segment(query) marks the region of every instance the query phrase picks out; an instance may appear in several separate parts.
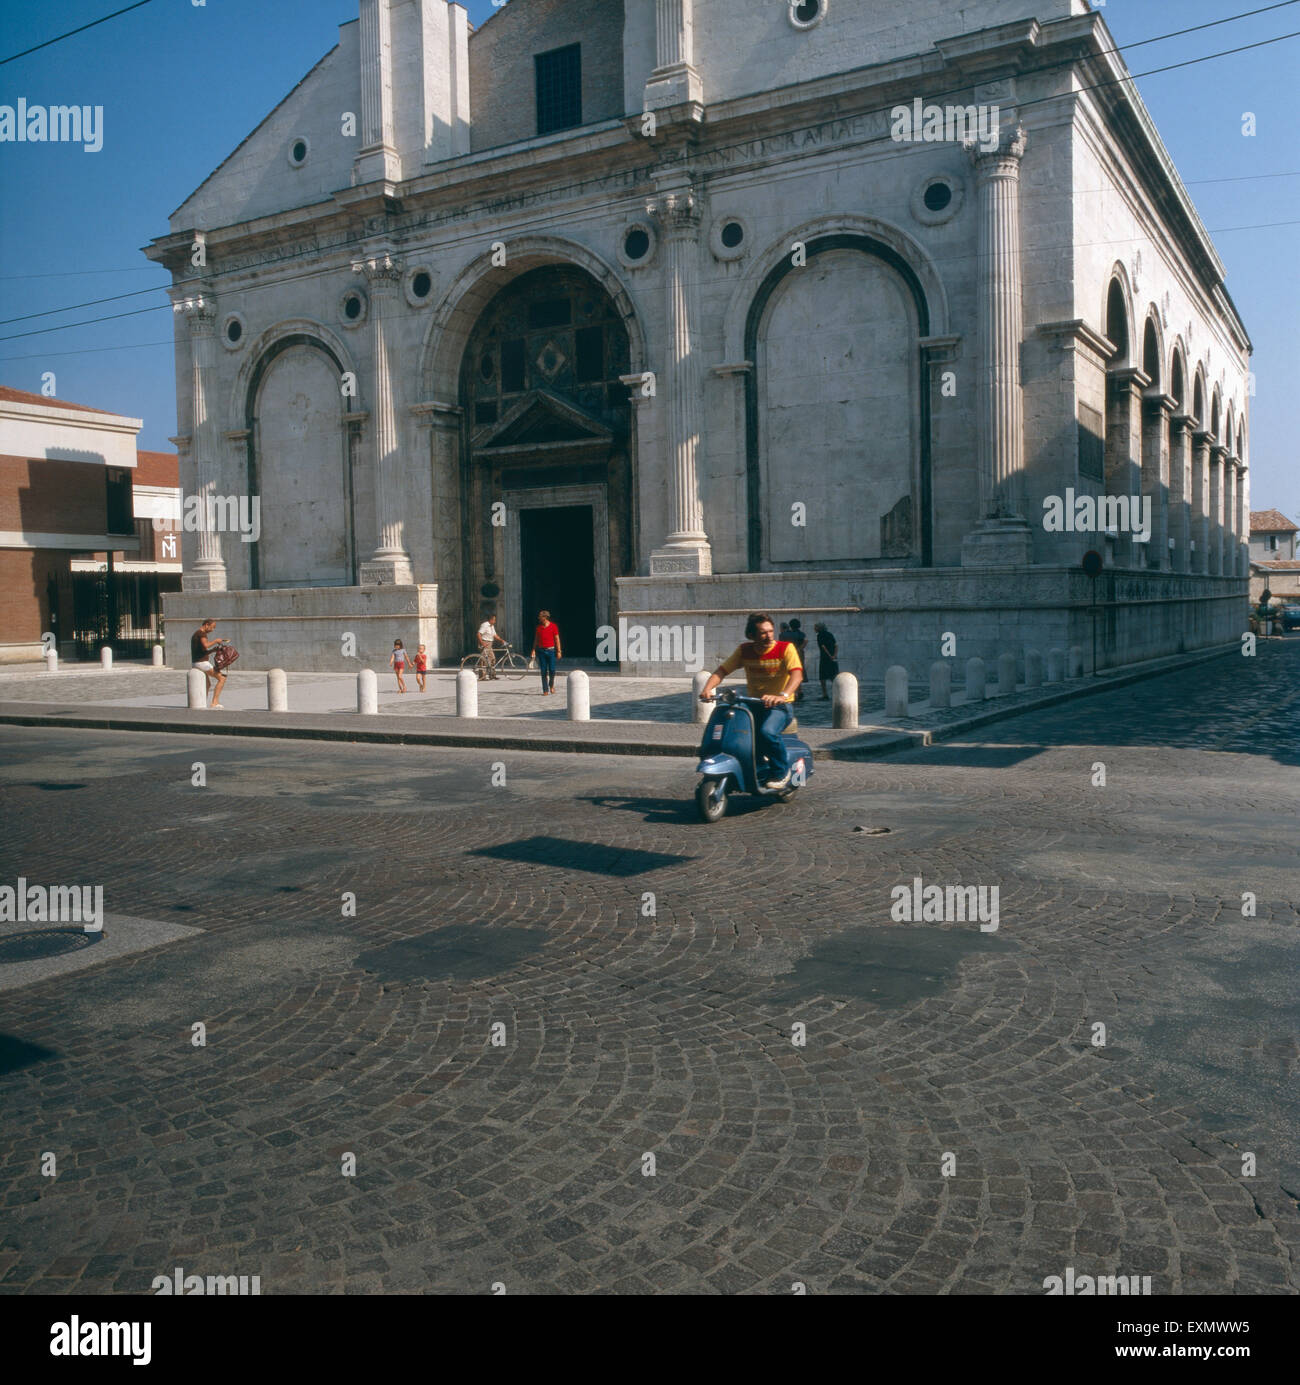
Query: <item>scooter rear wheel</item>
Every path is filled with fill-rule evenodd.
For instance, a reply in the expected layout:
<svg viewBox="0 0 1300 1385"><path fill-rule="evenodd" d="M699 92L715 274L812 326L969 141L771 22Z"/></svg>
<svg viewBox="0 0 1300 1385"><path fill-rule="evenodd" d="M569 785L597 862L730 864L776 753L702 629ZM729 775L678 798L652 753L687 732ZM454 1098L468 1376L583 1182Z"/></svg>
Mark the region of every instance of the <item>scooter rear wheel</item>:
<svg viewBox="0 0 1300 1385"><path fill-rule="evenodd" d="M704 779L698 784L695 795L697 807L702 820L707 823L716 822L725 815L727 804L726 779L714 777Z"/></svg>

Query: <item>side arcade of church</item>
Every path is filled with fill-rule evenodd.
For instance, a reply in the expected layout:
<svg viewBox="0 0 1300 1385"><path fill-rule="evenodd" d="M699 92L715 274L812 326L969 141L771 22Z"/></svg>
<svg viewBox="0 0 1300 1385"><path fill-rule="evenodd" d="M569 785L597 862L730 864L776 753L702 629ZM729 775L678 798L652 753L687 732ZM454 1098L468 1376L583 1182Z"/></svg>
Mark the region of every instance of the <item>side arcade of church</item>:
<svg viewBox="0 0 1300 1385"><path fill-rule="evenodd" d="M363 0L335 47L181 207L147 253L172 270L182 491L207 498L259 497L261 531L185 534L183 591L165 604L174 627L214 616L245 655L240 667L339 670L383 663L395 637L458 660L488 610L513 642L526 642L537 607L552 609L571 657L592 657L600 627L629 623L703 626L706 666L733 646L749 609L827 620L849 666L870 677L899 662L920 678L951 632L960 658L1091 644L1092 585L1078 565L1087 549L1103 552L1097 662L1108 667L1239 638L1247 596L1249 338L1224 286L1224 270L1100 17L1081 0L990 0L963 10L926 0L511 0L478 30L447 0ZM1058 522L1061 514L1148 517L1101 533ZM623 662L624 673L674 673L674 664Z"/></svg>

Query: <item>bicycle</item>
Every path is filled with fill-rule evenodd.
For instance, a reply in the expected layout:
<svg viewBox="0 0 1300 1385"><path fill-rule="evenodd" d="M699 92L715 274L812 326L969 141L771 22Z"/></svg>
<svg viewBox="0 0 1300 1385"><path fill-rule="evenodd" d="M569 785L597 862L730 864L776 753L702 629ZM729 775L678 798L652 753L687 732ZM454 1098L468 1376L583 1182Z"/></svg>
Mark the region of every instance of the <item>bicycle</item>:
<svg viewBox="0 0 1300 1385"><path fill-rule="evenodd" d="M499 676L514 680L521 678L528 672L528 662L506 642L494 651L494 663L490 666ZM473 670L482 678L488 678L490 670L485 651L479 650L463 657L459 668Z"/></svg>

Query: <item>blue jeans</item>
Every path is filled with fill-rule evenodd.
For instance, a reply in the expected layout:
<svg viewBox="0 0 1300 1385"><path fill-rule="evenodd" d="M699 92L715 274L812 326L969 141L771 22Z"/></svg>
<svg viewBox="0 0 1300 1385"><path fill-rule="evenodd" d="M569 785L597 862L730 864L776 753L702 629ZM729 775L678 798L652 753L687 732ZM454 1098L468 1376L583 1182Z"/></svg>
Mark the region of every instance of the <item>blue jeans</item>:
<svg viewBox="0 0 1300 1385"><path fill-rule="evenodd" d="M770 762L772 777L781 779L789 770L788 750L781 735L793 719L793 712L789 704L782 704L768 710L758 726L758 750ZM757 768L761 779L761 763Z"/></svg>
<svg viewBox="0 0 1300 1385"><path fill-rule="evenodd" d="M556 652L554 648L547 648L539 647L536 651L542 683L543 691L550 691L554 690L556 667Z"/></svg>

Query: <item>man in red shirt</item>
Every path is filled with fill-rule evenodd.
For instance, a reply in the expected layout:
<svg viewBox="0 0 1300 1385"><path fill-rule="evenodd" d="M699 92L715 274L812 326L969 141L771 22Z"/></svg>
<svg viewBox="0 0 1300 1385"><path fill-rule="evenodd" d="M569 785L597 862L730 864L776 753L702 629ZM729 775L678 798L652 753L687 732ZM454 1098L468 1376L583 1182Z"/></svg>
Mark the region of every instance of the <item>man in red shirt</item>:
<svg viewBox="0 0 1300 1385"><path fill-rule="evenodd" d="M531 656L539 662L544 696L553 694L557 660L562 657L559 628L550 618L549 610L539 612Z"/></svg>
<svg viewBox="0 0 1300 1385"><path fill-rule="evenodd" d="M791 704L804 676L801 661L793 643L776 640L774 623L769 615L756 613L749 616L745 631L747 638L719 667L710 677L700 695L702 701L713 701L714 690L728 675L744 666L749 696L760 698L767 711L758 724L759 749L770 765L772 771L767 787L784 788L791 778L787 748L781 737L793 718Z"/></svg>

